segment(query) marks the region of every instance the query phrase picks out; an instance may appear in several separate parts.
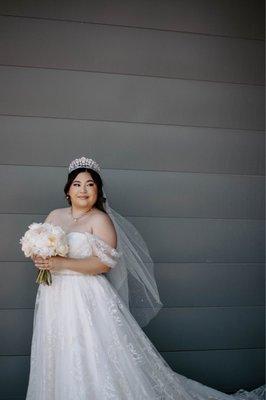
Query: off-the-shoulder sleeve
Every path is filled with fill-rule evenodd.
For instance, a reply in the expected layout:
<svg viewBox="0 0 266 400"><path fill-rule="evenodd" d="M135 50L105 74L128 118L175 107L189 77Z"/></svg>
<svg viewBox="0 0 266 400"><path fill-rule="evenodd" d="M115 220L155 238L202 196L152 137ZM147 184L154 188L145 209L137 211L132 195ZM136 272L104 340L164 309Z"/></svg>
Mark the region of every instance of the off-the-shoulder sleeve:
<svg viewBox="0 0 266 400"><path fill-rule="evenodd" d="M121 256L123 254L111 246L103 240L95 235L94 236L92 242L92 251L93 255L97 256L102 262L112 268L115 267L118 262L118 261Z"/></svg>

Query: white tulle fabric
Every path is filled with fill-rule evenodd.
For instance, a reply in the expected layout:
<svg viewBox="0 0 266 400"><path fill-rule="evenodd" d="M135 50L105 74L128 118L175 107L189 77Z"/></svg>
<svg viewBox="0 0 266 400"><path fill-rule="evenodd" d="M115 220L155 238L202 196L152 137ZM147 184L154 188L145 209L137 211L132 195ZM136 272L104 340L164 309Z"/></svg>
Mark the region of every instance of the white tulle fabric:
<svg viewBox="0 0 266 400"><path fill-rule="evenodd" d="M109 281L116 290L123 301L127 306L133 316L141 327L146 326L158 313L163 305L160 298L154 271L154 264L149 252L147 245L140 233L132 223L112 208L109 203L105 193L106 201L106 211L114 224L117 235L117 249L121 255L117 261L116 268L110 269L106 276Z"/></svg>
<svg viewBox="0 0 266 400"><path fill-rule="evenodd" d="M26 400L171 400L204 400L263 399L265 392L264 386L255 391L238 393L238 395L228 395L185 377L172 370L142 330L116 291L103 274L95 275L87 275L69 270L62 270L52 273L53 282L51 286L40 285L37 292L34 314L33 331L31 350L30 374ZM70 249L69 257L80 258L91 256L94 251L114 268L119 257L118 253L94 234L83 232L69 232L68 237Z"/></svg>

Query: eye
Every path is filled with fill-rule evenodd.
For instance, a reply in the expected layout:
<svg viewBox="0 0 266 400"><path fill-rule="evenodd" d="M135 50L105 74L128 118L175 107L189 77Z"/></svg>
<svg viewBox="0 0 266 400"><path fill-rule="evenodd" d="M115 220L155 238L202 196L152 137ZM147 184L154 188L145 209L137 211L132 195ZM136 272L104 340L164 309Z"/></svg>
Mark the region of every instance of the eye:
<svg viewBox="0 0 266 400"><path fill-rule="evenodd" d="M78 183L74 183L73 186L80 186L80 184ZM91 186L94 186L94 183L90 183L87 185Z"/></svg>

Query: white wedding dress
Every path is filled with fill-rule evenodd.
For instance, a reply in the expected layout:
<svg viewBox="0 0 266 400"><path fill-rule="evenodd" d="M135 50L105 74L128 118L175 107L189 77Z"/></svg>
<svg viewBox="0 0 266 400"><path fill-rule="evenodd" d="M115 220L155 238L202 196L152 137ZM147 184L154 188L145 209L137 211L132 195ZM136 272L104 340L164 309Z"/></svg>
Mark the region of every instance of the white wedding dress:
<svg viewBox="0 0 266 400"><path fill-rule="evenodd" d="M39 285L35 304L31 352L30 373L26 400L171 400L207 400L264 399L265 385L250 392L240 391L233 395L228 395L177 373L172 370L145 334L104 274L94 275L87 275L68 270L52 272L52 286ZM69 258L81 258L90 256L95 248L100 257L111 265L115 258L114 249L96 235L86 232L68 232L68 238L70 249Z"/></svg>

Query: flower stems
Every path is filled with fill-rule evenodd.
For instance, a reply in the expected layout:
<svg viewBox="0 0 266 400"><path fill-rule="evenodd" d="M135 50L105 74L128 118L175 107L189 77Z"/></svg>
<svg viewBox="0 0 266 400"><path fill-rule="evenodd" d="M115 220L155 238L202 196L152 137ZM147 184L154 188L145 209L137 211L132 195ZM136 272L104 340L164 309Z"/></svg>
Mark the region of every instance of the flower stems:
<svg viewBox="0 0 266 400"><path fill-rule="evenodd" d="M50 285L52 284L52 276L49 270L43 269L39 271L36 281L36 283Z"/></svg>

